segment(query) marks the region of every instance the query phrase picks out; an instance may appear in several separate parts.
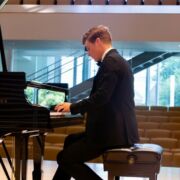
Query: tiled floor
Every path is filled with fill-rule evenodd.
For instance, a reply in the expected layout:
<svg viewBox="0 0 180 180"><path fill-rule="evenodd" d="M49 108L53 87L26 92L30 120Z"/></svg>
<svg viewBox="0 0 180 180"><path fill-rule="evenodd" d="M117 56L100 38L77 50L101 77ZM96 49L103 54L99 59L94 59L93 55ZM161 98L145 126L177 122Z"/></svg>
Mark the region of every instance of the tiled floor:
<svg viewBox="0 0 180 180"><path fill-rule="evenodd" d="M180 166L179 168L165 167L161 167L160 173L158 176L158 180L180 180ZM43 164L42 168L43 170L43 175L42 180L51 180L55 171L57 167L57 163L54 161L44 161ZM103 178L103 180L107 180L107 173L103 171L103 165L101 164L97 164L93 163L88 165ZM33 166L32 162L30 159L28 162L28 171L27 180L32 180L32 176L31 174ZM126 177L122 177L121 180L148 180L148 178L138 178L132 177L134 178ZM1 167L0 165L0 180L6 180L6 177L5 177ZM13 178L11 179L13 180ZM7 162L6 163L7 165ZM7 166L8 168L8 165Z"/></svg>

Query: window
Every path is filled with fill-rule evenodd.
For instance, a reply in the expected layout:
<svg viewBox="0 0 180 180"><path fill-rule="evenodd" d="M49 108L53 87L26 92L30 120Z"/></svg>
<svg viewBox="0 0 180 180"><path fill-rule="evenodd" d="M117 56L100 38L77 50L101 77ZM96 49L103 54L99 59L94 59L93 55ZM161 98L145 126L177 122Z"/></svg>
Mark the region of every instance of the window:
<svg viewBox="0 0 180 180"><path fill-rule="evenodd" d="M135 74L134 78L135 78L134 84L135 92L135 101L136 105L142 105L169 106L180 106L180 70L179 72L180 66L180 57L178 56L173 56L159 63L154 65L149 68L142 71L136 74Z"/></svg>
<svg viewBox="0 0 180 180"><path fill-rule="evenodd" d="M138 105L146 105L146 70L144 70L134 75L134 81L135 97L135 104Z"/></svg>

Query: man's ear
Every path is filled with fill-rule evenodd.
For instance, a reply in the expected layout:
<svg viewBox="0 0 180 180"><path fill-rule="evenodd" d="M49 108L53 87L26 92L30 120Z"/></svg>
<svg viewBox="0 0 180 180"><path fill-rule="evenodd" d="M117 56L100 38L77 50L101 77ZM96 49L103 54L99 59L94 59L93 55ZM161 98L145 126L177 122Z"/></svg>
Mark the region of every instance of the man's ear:
<svg viewBox="0 0 180 180"><path fill-rule="evenodd" d="M98 38L96 38L96 42L99 43L101 42L101 40L98 36Z"/></svg>
<svg viewBox="0 0 180 180"><path fill-rule="evenodd" d="M102 42L100 38L97 38L96 41L96 43L99 47L102 46Z"/></svg>

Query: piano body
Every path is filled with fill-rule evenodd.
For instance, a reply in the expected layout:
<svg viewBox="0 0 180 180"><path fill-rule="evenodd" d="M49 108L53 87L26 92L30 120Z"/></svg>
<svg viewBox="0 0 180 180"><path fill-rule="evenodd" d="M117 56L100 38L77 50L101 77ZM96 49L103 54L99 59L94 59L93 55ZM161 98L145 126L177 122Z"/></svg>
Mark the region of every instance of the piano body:
<svg viewBox="0 0 180 180"><path fill-rule="evenodd" d="M27 85L25 79L25 73L21 72L0 72L0 125L1 129L3 129L12 131L13 129L18 130L30 129L49 128L50 126L50 115L49 110L43 107L38 106L34 106L28 103L26 99L24 91Z"/></svg>
<svg viewBox="0 0 180 180"><path fill-rule="evenodd" d="M45 132L52 131L53 128L71 125L83 123L83 118L81 115L73 116L51 116L50 112L47 108L31 104L26 100L26 96L24 91L28 84L29 86L39 88L39 87L52 89L56 91L67 91L67 89L63 89L44 84L32 83L26 83L25 72L8 72L6 65L3 45L1 29L0 30L0 43L1 55L2 67L3 71L0 74L0 136L7 133L11 133L15 138L15 142L14 146L15 152L15 170L15 180L21 180L19 179L25 180L26 178L27 149L28 143L28 139L30 135L37 136L33 140L33 157L34 163L33 180L41 180L41 162L43 154L44 148L44 137Z"/></svg>

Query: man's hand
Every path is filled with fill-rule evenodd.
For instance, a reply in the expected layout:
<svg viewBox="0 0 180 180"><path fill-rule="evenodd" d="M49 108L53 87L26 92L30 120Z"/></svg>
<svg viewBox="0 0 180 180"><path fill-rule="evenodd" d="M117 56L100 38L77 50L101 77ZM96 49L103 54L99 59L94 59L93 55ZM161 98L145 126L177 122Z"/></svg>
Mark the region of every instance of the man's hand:
<svg viewBox="0 0 180 180"><path fill-rule="evenodd" d="M66 103L61 103L55 106L54 110L58 112L70 112L70 107L71 103L65 102Z"/></svg>

